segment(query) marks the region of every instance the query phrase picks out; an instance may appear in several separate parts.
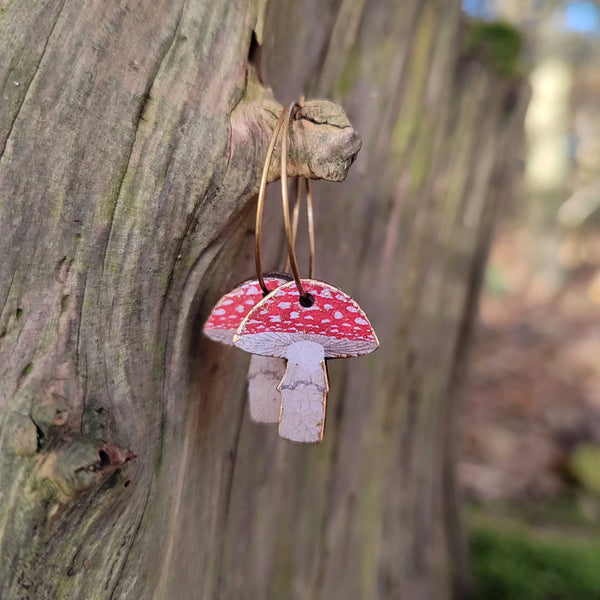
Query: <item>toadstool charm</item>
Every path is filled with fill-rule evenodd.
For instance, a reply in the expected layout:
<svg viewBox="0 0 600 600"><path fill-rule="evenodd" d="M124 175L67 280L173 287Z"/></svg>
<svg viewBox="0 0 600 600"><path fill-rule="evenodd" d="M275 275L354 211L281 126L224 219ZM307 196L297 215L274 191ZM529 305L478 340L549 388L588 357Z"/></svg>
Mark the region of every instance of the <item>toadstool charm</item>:
<svg viewBox="0 0 600 600"><path fill-rule="evenodd" d="M248 397L250 414L253 421L265 423L277 423L280 417L281 397L277 387L285 372L285 362L277 358L254 355L251 358L248 373ZM264 296L257 279L252 279L246 281L226 294L217 302L204 326L204 334L211 339L232 346L235 332L245 316ZM267 276L264 281L268 289L272 291L289 280L279 276Z"/></svg>
<svg viewBox="0 0 600 600"><path fill-rule="evenodd" d="M282 402L279 432L282 437L296 442L315 443L322 441L324 427L326 398L328 387L325 359L357 356L374 351L379 345L377 337L365 314L355 301L344 292L330 284L304 278L301 283L307 295L302 298L294 281L284 284L262 299L245 317L233 339L234 345L253 354L287 359L287 369L279 386Z"/></svg>

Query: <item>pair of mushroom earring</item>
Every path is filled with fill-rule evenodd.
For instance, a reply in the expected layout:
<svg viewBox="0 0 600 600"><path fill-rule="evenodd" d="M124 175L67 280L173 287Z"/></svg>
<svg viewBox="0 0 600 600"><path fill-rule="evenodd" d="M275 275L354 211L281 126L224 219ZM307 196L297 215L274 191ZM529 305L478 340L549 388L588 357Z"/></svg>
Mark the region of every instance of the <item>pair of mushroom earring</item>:
<svg viewBox="0 0 600 600"><path fill-rule="evenodd" d="M287 144L290 124L296 104L291 102L280 115L269 144L262 174L257 206L255 254L257 277L244 282L219 300L204 326L204 333L213 340L234 345L252 354L248 377L249 381L248 392L251 418L258 422L279 423L279 436L292 441L306 443L319 443L323 438L327 394L329 389L326 365L326 359L350 357L370 353L379 347L378 339L365 313L350 296L335 286L313 279L314 259L314 232L312 224L312 201L308 179L306 197L309 227L310 255L309 279L301 279L294 249L300 202L299 182L292 226L290 215L287 184ZM292 277L280 274L263 275L261 256L262 221L267 177L274 148L281 131L281 196L288 254Z"/></svg>

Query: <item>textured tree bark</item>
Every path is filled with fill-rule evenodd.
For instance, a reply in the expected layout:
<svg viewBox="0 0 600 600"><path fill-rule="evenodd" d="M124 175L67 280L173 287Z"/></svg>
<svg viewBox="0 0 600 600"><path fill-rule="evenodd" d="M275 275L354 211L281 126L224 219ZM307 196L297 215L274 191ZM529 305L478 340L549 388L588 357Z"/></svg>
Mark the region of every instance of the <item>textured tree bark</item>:
<svg viewBox="0 0 600 600"><path fill-rule="evenodd" d="M460 3L451 0L364 3L360 1L134 1L6 0L0 3L0 526L0 597L4 599L162 598L446 598L461 587L466 572L451 461L454 405L487 248L499 200L489 189L503 185L502 170L519 134L524 104L519 86L475 61L460 59ZM317 186L318 277L335 283L357 298L380 334L381 350L372 356L331 363L325 440L318 448L293 445L279 439L275 428L250 423L245 404L246 355L201 338L201 326L218 296L252 273L252 210L266 144L280 108L267 84L281 101L305 95L341 99L365 144L348 183ZM290 173L342 180L361 142L334 104L309 104L292 126ZM276 213L268 230L274 267L282 236ZM249 61L253 34L262 47L260 66L263 85Z"/></svg>

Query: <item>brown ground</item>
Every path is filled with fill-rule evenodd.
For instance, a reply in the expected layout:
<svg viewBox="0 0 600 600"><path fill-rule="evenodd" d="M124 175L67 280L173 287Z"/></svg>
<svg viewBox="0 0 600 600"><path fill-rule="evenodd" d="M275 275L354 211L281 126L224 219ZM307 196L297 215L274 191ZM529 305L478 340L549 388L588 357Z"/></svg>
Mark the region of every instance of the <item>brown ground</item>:
<svg viewBox="0 0 600 600"><path fill-rule="evenodd" d="M580 234L557 243L550 239L537 238L510 231L500 235L491 256L486 287L480 308L480 320L461 417L463 443L460 476L469 497L482 500L549 499L574 486L589 487L589 482L573 464L576 449L600 447L600 237ZM591 463L592 478L597 465L600 478L600 463ZM537 259L524 259L536 253Z"/></svg>

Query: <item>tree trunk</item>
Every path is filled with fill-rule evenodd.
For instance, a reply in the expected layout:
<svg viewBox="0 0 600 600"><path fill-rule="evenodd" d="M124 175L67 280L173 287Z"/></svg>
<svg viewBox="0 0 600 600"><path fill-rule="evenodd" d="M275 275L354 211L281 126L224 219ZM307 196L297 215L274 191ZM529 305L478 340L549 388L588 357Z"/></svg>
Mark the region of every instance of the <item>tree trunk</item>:
<svg viewBox="0 0 600 600"><path fill-rule="evenodd" d="M5 0L0 3L0 369L0 597L4 599L371 598L442 599L463 588L467 571L452 466L454 408L493 222L501 199L489 189L504 185L502 175L519 135L524 103L516 80L461 54L462 26L458 0L356 1L131 1ZM278 438L276 428L251 423L245 404L245 354L203 339L201 327L218 296L252 274L253 204L267 143L280 109L267 86L281 102L305 95L340 99L365 142L347 183L316 185L317 276L348 291L360 302L380 335L381 349L372 356L331 362L326 437L319 446L294 445ZM358 147L357 137L333 105L323 104L327 119L308 111L292 124L291 173L341 180ZM266 254L277 267L281 259L281 216L269 209Z"/></svg>

